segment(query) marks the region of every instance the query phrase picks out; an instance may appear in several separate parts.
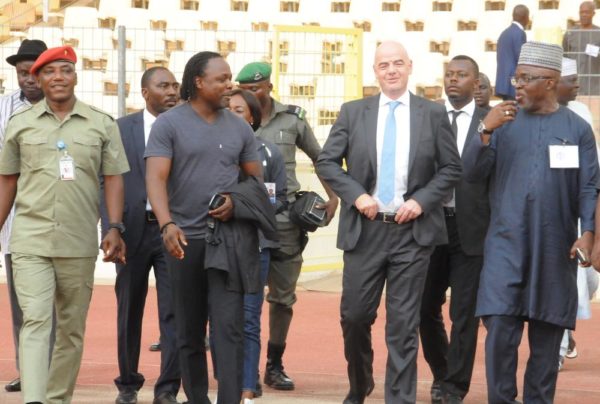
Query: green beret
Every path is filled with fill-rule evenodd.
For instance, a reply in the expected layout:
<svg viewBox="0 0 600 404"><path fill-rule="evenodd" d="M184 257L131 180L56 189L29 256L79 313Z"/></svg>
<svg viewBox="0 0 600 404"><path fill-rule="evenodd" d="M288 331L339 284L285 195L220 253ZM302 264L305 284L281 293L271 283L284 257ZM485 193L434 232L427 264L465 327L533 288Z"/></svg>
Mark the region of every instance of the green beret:
<svg viewBox="0 0 600 404"><path fill-rule="evenodd" d="M269 79L272 71L271 65L263 62L254 62L248 64L244 66L236 77L236 81L241 84L254 83Z"/></svg>

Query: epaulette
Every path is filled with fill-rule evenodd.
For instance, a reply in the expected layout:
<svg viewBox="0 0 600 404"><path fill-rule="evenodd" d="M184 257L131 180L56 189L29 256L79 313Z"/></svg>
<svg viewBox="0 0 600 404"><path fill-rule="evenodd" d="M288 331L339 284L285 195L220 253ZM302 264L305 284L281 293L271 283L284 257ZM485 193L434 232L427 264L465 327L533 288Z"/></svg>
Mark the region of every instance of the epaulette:
<svg viewBox="0 0 600 404"><path fill-rule="evenodd" d="M115 119L112 115L105 111L93 105L87 104L90 108L91 109L108 117L113 121L115 121Z"/></svg>
<svg viewBox="0 0 600 404"><path fill-rule="evenodd" d="M287 108L286 113L292 114L297 116L299 119L304 120L306 114L306 110L299 106L293 105L288 105Z"/></svg>

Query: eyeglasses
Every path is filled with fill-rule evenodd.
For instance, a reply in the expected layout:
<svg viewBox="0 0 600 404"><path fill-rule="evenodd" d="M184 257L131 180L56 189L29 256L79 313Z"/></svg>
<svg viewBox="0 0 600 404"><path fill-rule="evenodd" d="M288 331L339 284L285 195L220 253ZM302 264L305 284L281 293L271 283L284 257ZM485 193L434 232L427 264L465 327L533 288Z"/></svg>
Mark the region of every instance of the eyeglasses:
<svg viewBox="0 0 600 404"><path fill-rule="evenodd" d="M524 76L515 77L511 77L510 81L513 86L517 86L519 84L523 84L528 85L531 81L545 79L552 79L553 77L544 76L540 76L522 75Z"/></svg>

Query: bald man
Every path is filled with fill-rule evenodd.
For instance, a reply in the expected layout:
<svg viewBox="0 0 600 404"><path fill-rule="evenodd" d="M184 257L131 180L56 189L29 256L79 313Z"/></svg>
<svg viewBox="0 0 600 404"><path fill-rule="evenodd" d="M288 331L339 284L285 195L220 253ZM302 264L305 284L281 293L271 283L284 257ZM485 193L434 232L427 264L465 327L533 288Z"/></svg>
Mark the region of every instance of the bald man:
<svg viewBox="0 0 600 404"><path fill-rule="evenodd" d="M593 18L595 14L595 6L593 1L585 1L580 4L579 12L580 20L572 29L567 31L563 38L564 57L576 59L580 86L579 95L600 95L600 75L600 56L594 52L594 47L600 46L600 28L592 23Z"/></svg>
<svg viewBox="0 0 600 404"><path fill-rule="evenodd" d="M447 243L442 202L451 193L461 174L461 163L445 107L413 95L407 90L409 77L412 72L412 62L402 44L389 41L381 44L376 51L373 68L381 88L381 94L344 104L317 161L317 172L342 200L337 246L344 251L344 267L341 318L350 389L343 404L361 404L374 388L372 361L371 327L375 320L383 289L386 283L386 338L388 353L385 387L385 401L389 403L414 403L416 399L416 361L420 304L430 256L434 246Z"/></svg>

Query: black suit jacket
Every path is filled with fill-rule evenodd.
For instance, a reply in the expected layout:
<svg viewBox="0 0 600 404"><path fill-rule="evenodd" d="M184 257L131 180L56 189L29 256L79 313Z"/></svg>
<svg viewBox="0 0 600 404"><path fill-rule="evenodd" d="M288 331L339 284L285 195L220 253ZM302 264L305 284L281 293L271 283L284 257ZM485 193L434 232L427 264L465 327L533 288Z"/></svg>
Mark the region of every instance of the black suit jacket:
<svg viewBox="0 0 600 404"><path fill-rule="evenodd" d="M461 163L445 107L410 94L410 144L407 191L403 200L415 199L423 209L423 214L413 221L413 236L417 243L423 246L431 246L448 243L442 206L442 201L451 191L461 176ZM363 193L372 194L376 184L377 167L376 134L379 96L373 96L343 104L338 118L333 126L316 164L317 173L326 181L341 199L341 206L337 245L342 250L351 250L355 247L361 232L361 215L354 206L355 200ZM348 170L342 169L344 160Z"/></svg>
<svg viewBox="0 0 600 404"><path fill-rule="evenodd" d="M455 189L456 218L459 236L463 252L467 255L483 255L484 242L488 227L490 218L489 189L489 180L487 179L477 182L468 182L462 177ZM479 123L486 115L488 111L476 106L471 123L469 127L463 150L469 143L474 136L478 136L477 129Z"/></svg>
<svg viewBox="0 0 600 404"><path fill-rule="evenodd" d="M123 175L125 193L123 220L126 230L122 237L126 244L128 256L136 253L142 238L146 217L146 204L147 196L145 184L145 163L144 159L145 143L144 133L143 110L118 119L117 123L120 131L122 141L131 170ZM103 195L101 201L101 221L103 238L108 229L107 211Z"/></svg>

